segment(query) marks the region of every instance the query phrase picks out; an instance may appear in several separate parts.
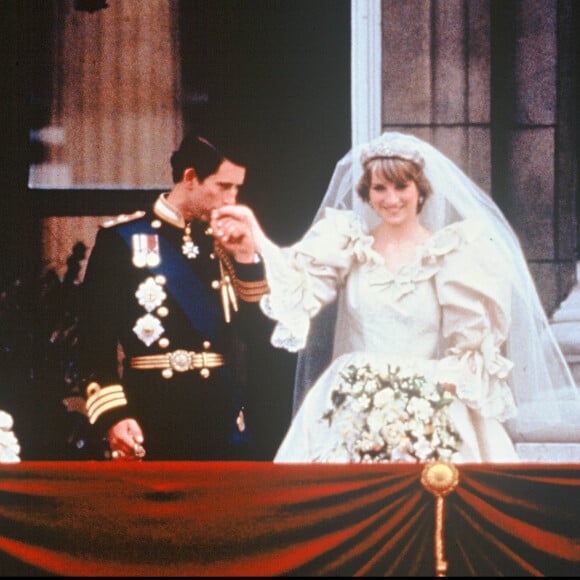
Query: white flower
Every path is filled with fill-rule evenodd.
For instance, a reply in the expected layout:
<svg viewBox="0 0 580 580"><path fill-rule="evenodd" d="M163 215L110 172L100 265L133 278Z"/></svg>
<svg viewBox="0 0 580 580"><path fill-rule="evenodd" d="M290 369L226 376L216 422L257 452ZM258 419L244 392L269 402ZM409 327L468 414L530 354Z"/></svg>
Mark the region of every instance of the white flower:
<svg viewBox="0 0 580 580"><path fill-rule="evenodd" d="M386 414L388 422L400 421L398 420L408 419L408 415L405 409L406 405L406 400L395 399L391 405L385 409Z"/></svg>
<svg viewBox="0 0 580 580"><path fill-rule="evenodd" d="M355 403L357 410L359 409L363 411L368 408L371 404L371 400L369 396L365 393L361 393Z"/></svg>
<svg viewBox="0 0 580 580"><path fill-rule="evenodd" d="M368 453L372 451L380 451L384 446L384 442L378 437L369 433L364 433L359 441L358 446L363 453Z"/></svg>
<svg viewBox="0 0 580 580"><path fill-rule="evenodd" d="M321 462L353 462L360 463L395 462L423 462L436 459L450 459L456 451L461 439L446 411L446 407L455 399L436 383L430 381L411 366L405 369L389 367L385 369L376 369L367 364L362 366L350 365L340 374L342 380L331 395L332 406L323 414L322 420L327 420L338 441L327 455L317 459Z"/></svg>
<svg viewBox="0 0 580 580"><path fill-rule="evenodd" d="M384 412L380 409L375 409L370 410L367 420L367 424L372 432L378 432L386 423L386 417Z"/></svg>
<svg viewBox="0 0 580 580"><path fill-rule="evenodd" d="M403 439L405 435L405 431L404 424L400 422L396 423L392 423L388 425L385 425L381 431L381 434L389 445L396 445Z"/></svg>
<svg viewBox="0 0 580 580"><path fill-rule="evenodd" d="M395 462L417 462L417 458L407 451L408 447L402 444L399 446L394 448L391 454L390 461Z"/></svg>
<svg viewBox="0 0 580 580"><path fill-rule="evenodd" d="M374 395L373 400L373 405L377 408L381 408L392 402L394 399L394 391L389 388L385 388L380 390Z"/></svg>
<svg viewBox="0 0 580 580"><path fill-rule="evenodd" d="M0 409L0 431L9 431L13 429L14 422L12 416L8 413Z"/></svg>
<svg viewBox="0 0 580 580"><path fill-rule="evenodd" d="M451 461L453 453L455 453L455 449L442 448L440 449L439 450L439 458L444 461Z"/></svg>
<svg viewBox="0 0 580 580"><path fill-rule="evenodd" d="M16 463L20 462L20 446L17 437L12 431L13 425L13 419L11 415L0 409L0 463Z"/></svg>
<svg viewBox="0 0 580 580"><path fill-rule="evenodd" d="M380 387L380 385L377 379L377 377L372 377L366 382L365 387L366 392L372 395L377 392L377 391Z"/></svg>
<svg viewBox="0 0 580 580"><path fill-rule="evenodd" d="M430 401L434 402L440 400L441 396L437 391L433 384L429 383L425 383L421 388L421 397Z"/></svg>
<svg viewBox="0 0 580 580"><path fill-rule="evenodd" d="M420 437L414 445L414 450L417 457L424 461L428 458L432 451L431 443L424 437Z"/></svg>
<svg viewBox="0 0 580 580"><path fill-rule="evenodd" d="M432 415L434 411L429 400L423 399L416 397L412 397L409 401L407 406L407 410L410 415L415 416L418 420L423 421L429 420Z"/></svg>
<svg viewBox="0 0 580 580"><path fill-rule="evenodd" d="M431 425L429 421L422 420L412 415L411 415L405 423L406 430L409 432L415 433L419 436L423 436L429 434L433 432Z"/></svg>

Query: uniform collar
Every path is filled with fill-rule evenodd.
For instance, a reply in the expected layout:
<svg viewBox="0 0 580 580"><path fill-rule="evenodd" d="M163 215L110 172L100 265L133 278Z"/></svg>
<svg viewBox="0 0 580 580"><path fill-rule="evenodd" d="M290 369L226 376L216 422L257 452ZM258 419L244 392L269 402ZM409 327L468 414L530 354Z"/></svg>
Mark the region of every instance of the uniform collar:
<svg viewBox="0 0 580 580"><path fill-rule="evenodd" d="M176 207L167 200L167 193L162 193L155 202L153 207L153 211L155 215L164 221L174 226L183 229L186 225L185 219L177 207Z"/></svg>

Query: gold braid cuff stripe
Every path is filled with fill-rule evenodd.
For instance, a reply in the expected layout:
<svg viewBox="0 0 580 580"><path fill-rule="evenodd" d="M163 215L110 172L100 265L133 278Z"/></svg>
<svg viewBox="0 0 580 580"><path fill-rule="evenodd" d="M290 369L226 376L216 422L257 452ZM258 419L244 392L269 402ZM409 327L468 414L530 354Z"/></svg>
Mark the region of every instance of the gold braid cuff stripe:
<svg viewBox="0 0 580 580"><path fill-rule="evenodd" d="M249 282L237 280L238 289L240 298L246 302L258 302L264 294L269 293L269 288L266 280L264 280Z"/></svg>
<svg viewBox="0 0 580 580"><path fill-rule="evenodd" d="M113 385L102 387L95 382L91 382L86 389L87 398L86 405L86 409L90 424L94 424L102 414L112 409L127 405L127 401L122 385Z"/></svg>

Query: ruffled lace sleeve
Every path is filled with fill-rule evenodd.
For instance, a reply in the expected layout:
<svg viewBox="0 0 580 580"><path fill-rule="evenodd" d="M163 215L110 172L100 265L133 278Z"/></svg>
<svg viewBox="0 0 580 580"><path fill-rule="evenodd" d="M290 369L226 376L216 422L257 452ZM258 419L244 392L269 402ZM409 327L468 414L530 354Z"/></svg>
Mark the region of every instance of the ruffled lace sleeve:
<svg viewBox="0 0 580 580"><path fill-rule="evenodd" d="M300 242L286 248L280 248L269 240L263 240L261 253L265 266L266 276L270 291L261 300L262 311L277 322L271 339L272 345L294 352L302 349L305 345L310 327L310 321L325 305L330 303L336 298L338 289L343 283L355 260L370 259L368 250L372 244L372 237L364 233L358 217L351 211L327 209L323 218L312 227Z"/></svg>
<svg viewBox="0 0 580 580"><path fill-rule="evenodd" d="M443 261L434 281L442 310L443 357L438 364L439 381L455 384L458 396L464 403L484 417L503 421L515 415L515 404L508 380L513 364L501 354L511 322L509 315L511 293L508 272L498 261L493 239L486 236L483 225L477 222L468 221L448 227L446 232L438 238L430 253L436 258L439 254Z"/></svg>

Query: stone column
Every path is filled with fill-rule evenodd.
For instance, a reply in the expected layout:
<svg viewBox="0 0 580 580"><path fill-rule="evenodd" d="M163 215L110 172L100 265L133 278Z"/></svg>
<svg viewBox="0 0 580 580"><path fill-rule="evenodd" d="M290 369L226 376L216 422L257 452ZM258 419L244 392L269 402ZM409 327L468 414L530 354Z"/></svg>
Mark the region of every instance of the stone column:
<svg viewBox="0 0 580 580"><path fill-rule="evenodd" d="M35 188L98 189L118 189L121 197L124 189L152 189L168 187L171 183L169 157L181 138L182 122L180 99L180 63L176 0L147 0L147 2L109 2L107 8L93 13L76 11L72 1L55 2L53 45L52 105L50 125L42 129L38 136L48 154L43 164L31 167L30 186ZM61 274L73 245L81 240L91 249L97 225L105 218L96 216L46 218L41 226L45 267L53 267Z"/></svg>
<svg viewBox="0 0 580 580"><path fill-rule="evenodd" d="M495 78L494 178L502 192L506 212L520 238L547 313L551 314L567 295L576 281L576 232L575 185L576 168L574 82L572 39L573 8L570 2L547 2L539 0L517 0L498 3L494 19L498 30L497 41L500 46L494 62L499 70Z"/></svg>

